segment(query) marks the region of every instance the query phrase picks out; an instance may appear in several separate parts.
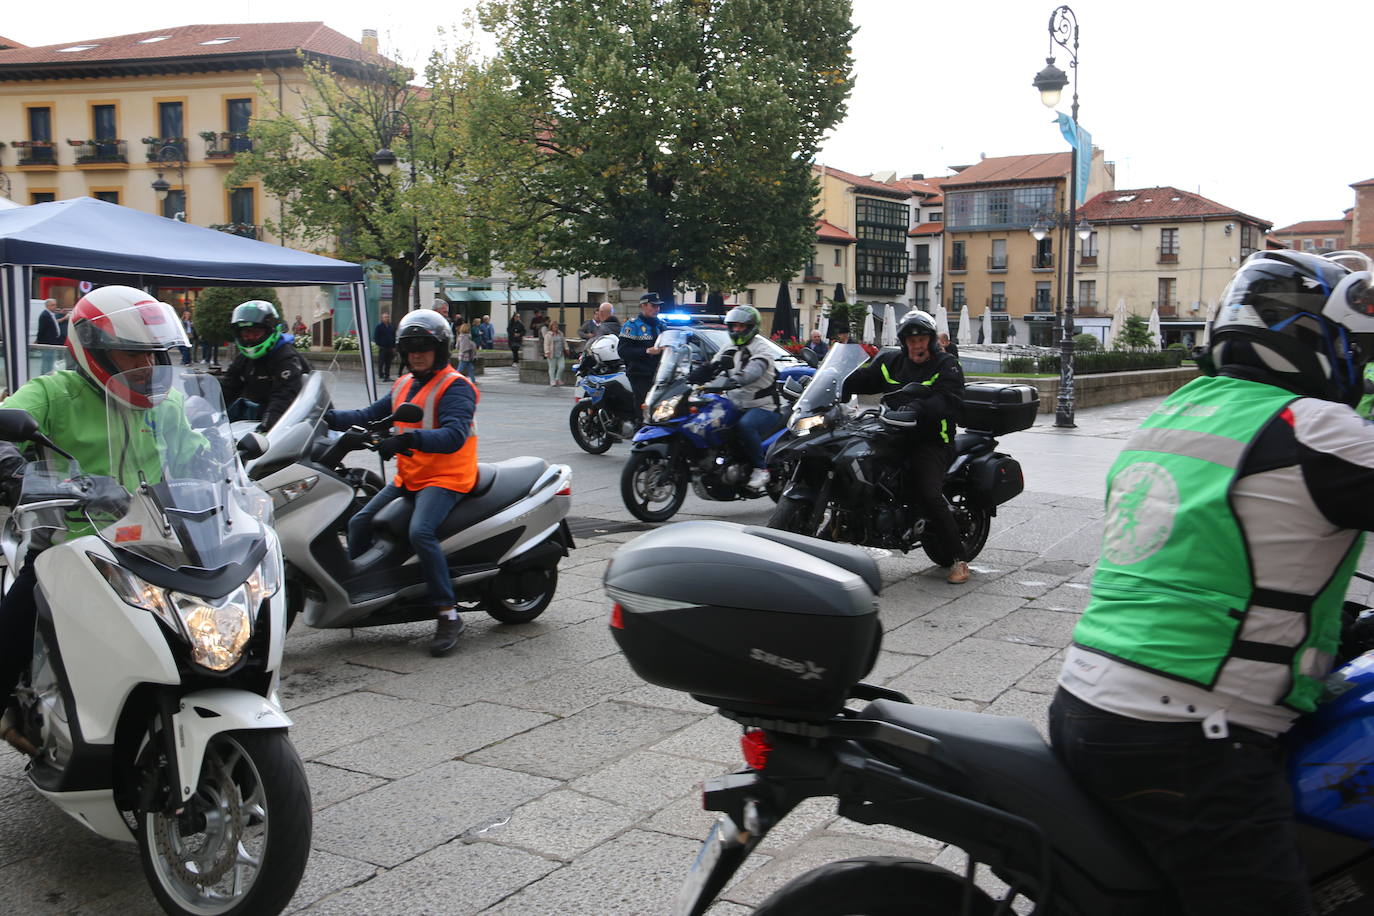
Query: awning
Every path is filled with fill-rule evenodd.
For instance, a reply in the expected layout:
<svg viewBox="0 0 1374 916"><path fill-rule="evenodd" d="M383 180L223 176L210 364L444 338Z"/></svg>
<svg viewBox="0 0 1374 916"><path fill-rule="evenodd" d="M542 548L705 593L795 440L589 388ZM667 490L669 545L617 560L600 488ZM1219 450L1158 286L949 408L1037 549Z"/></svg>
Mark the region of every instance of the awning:
<svg viewBox="0 0 1374 916"><path fill-rule="evenodd" d="M538 302L552 302L547 292L539 290L511 289L509 293L509 298L506 290L453 290L445 291L444 295L450 300L456 302L505 302L509 301L515 303Z"/></svg>

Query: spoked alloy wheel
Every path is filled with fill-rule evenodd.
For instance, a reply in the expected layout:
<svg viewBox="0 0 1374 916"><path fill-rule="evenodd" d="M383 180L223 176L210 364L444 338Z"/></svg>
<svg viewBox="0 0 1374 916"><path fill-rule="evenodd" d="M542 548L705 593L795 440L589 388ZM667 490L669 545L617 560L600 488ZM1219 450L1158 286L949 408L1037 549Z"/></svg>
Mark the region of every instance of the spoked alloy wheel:
<svg viewBox="0 0 1374 916"><path fill-rule="evenodd" d="M548 606L556 592L558 574L557 567L544 569L528 570L510 576L509 581L505 575L499 576L482 606L492 618L502 623L511 624L527 623L538 617Z"/></svg>
<svg viewBox="0 0 1374 916"><path fill-rule="evenodd" d="M688 483L686 471L678 467L668 458L659 455L642 453L632 453L621 476L621 496L629 512L643 522L660 522L668 520L679 510L686 497Z"/></svg>
<svg viewBox="0 0 1374 916"><path fill-rule="evenodd" d="M157 811L140 812L137 838L145 874L163 910L177 916L272 916L285 908L296 891L310 853L311 809L309 789L300 759L285 732L223 732L208 743L198 788L180 816Z"/></svg>
<svg viewBox="0 0 1374 916"><path fill-rule="evenodd" d="M601 454L609 450L615 440L606 432L594 406L587 401L575 406L569 417L570 430L577 445L589 454Z"/></svg>

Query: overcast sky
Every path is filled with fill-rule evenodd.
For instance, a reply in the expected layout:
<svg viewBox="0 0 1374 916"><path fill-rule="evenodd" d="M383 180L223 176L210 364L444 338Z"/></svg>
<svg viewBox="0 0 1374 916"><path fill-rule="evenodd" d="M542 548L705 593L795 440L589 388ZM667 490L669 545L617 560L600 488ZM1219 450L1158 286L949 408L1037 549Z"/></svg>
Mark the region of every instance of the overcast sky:
<svg viewBox="0 0 1374 916"><path fill-rule="evenodd" d="M1374 177L1374 84L1369 80L1374 1L1336 0L1315 4L1275 0L1074 0L1080 26L1080 120L1116 168L1118 189L1170 185L1193 191L1280 226L1305 219L1337 219L1353 202L1351 183ZM857 83L846 118L825 145L821 158L828 165L861 174L882 170L938 176L980 157L1063 151L1066 146L1030 84L1048 52L1047 22L1055 4L1038 0L987 0L954 3L923 0L855 0ZM410 64L422 64L440 26L457 26L469 4L463 0L416 0L385 4L370 0L242 0L203 7L197 20L191 7L78 2L60 16L42 4L6 3L0 34L33 46L202 22L321 20L355 39L365 27L379 30L383 50ZM1067 71L1067 55L1056 48L1059 66Z"/></svg>

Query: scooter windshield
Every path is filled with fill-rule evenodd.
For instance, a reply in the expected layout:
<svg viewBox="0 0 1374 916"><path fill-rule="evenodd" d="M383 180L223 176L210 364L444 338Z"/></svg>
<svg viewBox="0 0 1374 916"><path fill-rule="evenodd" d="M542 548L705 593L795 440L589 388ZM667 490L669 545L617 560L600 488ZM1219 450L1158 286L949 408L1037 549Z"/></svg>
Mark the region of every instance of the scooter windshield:
<svg viewBox="0 0 1374 916"><path fill-rule="evenodd" d="M324 414L331 406L335 379L332 373L325 371L312 371L306 375L300 392L266 435L269 447L256 463L275 464L280 460L291 460L306 453L318 436L325 431Z"/></svg>
<svg viewBox="0 0 1374 916"><path fill-rule="evenodd" d="M270 521L270 498L245 478L240 467L218 381L214 377L171 366L153 366L116 375L107 386L106 410L108 455L103 468L87 462L77 483L100 497L81 507L103 541L168 568L216 569L247 560L266 536L265 524Z"/></svg>
<svg viewBox="0 0 1374 916"><path fill-rule="evenodd" d="M792 413L795 418L824 412L839 401L845 379L869 359L869 355L861 345L852 343L835 343L830 348L811 381L799 398Z"/></svg>

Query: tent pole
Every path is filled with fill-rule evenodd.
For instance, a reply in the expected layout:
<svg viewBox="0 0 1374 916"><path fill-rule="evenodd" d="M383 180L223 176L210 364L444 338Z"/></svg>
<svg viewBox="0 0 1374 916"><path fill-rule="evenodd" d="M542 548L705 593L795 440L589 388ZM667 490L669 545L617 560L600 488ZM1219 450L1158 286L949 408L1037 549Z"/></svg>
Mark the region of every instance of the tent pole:
<svg viewBox="0 0 1374 916"><path fill-rule="evenodd" d="M365 386L369 396L369 403L375 402L378 396L371 349L371 329L368 325L368 315L366 299L365 284L361 282L354 282L351 286L353 310L356 334L358 339Z"/></svg>

